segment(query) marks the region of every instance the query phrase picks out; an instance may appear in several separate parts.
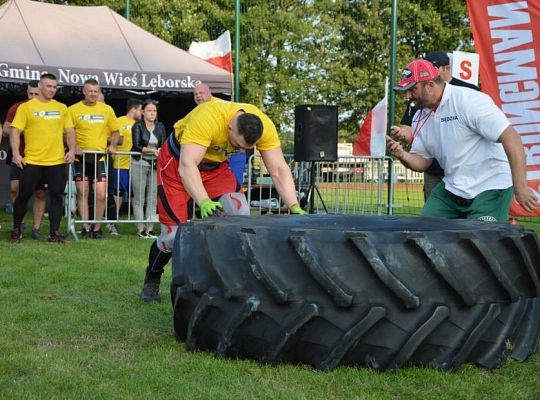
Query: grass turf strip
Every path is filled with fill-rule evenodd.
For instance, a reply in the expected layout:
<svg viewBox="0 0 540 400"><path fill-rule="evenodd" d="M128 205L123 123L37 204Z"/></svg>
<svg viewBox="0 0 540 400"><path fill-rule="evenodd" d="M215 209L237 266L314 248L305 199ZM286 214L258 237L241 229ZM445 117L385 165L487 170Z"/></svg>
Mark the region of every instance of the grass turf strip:
<svg viewBox="0 0 540 400"><path fill-rule="evenodd" d="M168 265L161 287L164 302L159 305L146 305L138 300L150 241L137 238L132 234L100 241L67 242L64 246L25 238L20 246L8 244L9 214L0 214L3 227L0 236L0 399L43 399L86 398L111 399L170 398L217 399L259 398L264 399L413 399L436 398L469 399L532 399L540 397L540 355L536 354L524 364L510 360L499 370L485 370L467 364L454 373L446 373L427 368L409 368L386 374L358 368L341 368L328 372L313 371L310 367L288 365L262 366L251 360L216 359L210 353L186 352L183 345L175 341L172 331L172 311L168 296L171 269Z"/></svg>

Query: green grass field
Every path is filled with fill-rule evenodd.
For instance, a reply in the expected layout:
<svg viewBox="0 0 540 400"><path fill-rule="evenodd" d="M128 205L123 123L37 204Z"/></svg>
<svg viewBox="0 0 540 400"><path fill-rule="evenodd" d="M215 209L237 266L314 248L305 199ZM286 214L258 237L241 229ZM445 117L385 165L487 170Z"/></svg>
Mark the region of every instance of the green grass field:
<svg viewBox="0 0 540 400"><path fill-rule="evenodd" d="M161 286L164 302L158 305L143 304L138 299L150 241L135 237L133 227L122 227L122 237L98 241L70 242L60 245L26 239L19 245L8 244L11 214L0 213L0 266L0 399L288 399L536 399L540 398L540 355L536 354L526 362L520 363L510 360L499 370L486 370L467 364L454 373L421 368L411 368L382 374L368 369L341 368L328 372L313 371L310 367L292 365L262 366L253 361L214 358L211 353L187 352L182 344L175 340L172 331L172 310L167 294L170 281L170 265Z"/></svg>

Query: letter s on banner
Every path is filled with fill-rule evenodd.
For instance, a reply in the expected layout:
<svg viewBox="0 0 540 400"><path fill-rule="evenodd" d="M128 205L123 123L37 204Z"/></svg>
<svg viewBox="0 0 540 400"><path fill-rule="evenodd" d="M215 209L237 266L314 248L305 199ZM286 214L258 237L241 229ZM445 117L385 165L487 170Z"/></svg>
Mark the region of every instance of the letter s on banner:
<svg viewBox="0 0 540 400"><path fill-rule="evenodd" d="M453 76L459 79L478 86L478 77L479 71L480 57L478 53L472 53L457 51L452 52L452 76Z"/></svg>

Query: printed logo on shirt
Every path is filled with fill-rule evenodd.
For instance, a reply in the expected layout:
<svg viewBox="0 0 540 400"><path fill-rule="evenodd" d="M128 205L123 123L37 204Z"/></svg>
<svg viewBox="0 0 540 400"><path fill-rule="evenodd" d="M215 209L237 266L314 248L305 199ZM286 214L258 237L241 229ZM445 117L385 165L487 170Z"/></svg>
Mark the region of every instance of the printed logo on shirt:
<svg viewBox="0 0 540 400"><path fill-rule="evenodd" d="M236 149L232 151L228 151L228 150L220 146L213 146L209 147L209 149L215 152L224 154L228 157L234 154L241 152L241 151Z"/></svg>
<svg viewBox="0 0 540 400"><path fill-rule="evenodd" d="M88 114L86 115L80 115L78 118L79 121L85 121L89 123L103 123L105 120L105 116L101 115L96 115Z"/></svg>
<svg viewBox="0 0 540 400"><path fill-rule="evenodd" d="M479 220L489 222L497 222L497 219L495 217L488 215L484 216L481 216L477 218Z"/></svg>
<svg viewBox="0 0 540 400"><path fill-rule="evenodd" d="M132 125L125 125L120 129L127 131L132 131Z"/></svg>
<svg viewBox="0 0 540 400"><path fill-rule="evenodd" d="M458 120L458 116L456 115L452 116L444 117L441 117L441 123L449 122L453 121L457 121Z"/></svg>
<svg viewBox="0 0 540 400"><path fill-rule="evenodd" d="M33 113L33 116L37 118L41 118L46 120L59 119L60 119L61 115L60 111L37 111Z"/></svg>

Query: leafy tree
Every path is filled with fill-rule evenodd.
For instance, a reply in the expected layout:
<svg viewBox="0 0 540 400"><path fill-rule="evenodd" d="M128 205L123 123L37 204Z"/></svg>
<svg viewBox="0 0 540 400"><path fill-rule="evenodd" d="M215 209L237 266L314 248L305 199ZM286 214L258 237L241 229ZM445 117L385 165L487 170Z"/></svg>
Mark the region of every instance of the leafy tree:
<svg viewBox="0 0 540 400"><path fill-rule="evenodd" d="M365 115L384 95L384 78L389 75L391 0L361 0L275 1L270 4L255 0L243 1L242 20L241 78L243 99L264 107L281 129L282 134L290 139L292 130L293 108L295 104L312 103L337 104L340 110L340 140L351 141L357 135L359 123ZM398 49L397 66L399 70L409 61L431 50L471 50L471 37L465 4L460 0L450 0L443 2L417 0L399 2L398 25ZM398 114L402 112L404 105L402 98L398 96Z"/></svg>
<svg viewBox="0 0 540 400"><path fill-rule="evenodd" d="M275 122L286 145L290 145L292 139L295 105L314 103L338 105L340 114L340 141L353 141L363 116L384 96L384 81L390 70L390 44L391 0L241 0L241 33L240 64L241 100L255 104L264 109ZM472 41L466 6L464 0L400 0L399 4L397 42L397 74L410 61L432 50L456 50L472 51ZM234 1L228 0L131 0L131 21L152 33L184 49L194 40L202 41L214 39L228 28L234 36ZM126 0L70 0L69 5L105 5L125 16ZM398 120L403 110L404 102L399 95L396 99ZM60 4L66 1L49 1Z"/></svg>

